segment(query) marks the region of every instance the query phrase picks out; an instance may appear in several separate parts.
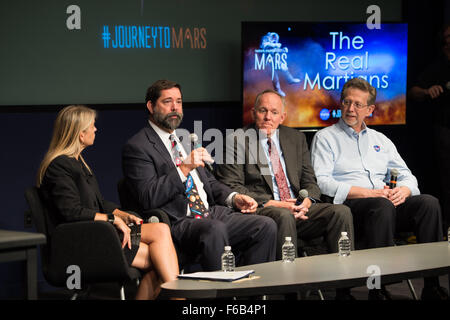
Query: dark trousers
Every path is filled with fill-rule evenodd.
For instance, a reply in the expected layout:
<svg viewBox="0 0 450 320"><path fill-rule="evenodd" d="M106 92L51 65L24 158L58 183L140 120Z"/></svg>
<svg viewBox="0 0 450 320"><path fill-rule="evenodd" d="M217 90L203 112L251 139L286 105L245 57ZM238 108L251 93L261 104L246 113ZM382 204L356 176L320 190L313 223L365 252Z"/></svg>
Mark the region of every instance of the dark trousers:
<svg viewBox="0 0 450 320"><path fill-rule="evenodd" d="M316 203L311 206L307 214L310 219L304 220L296 220L289 209L270 206L264 208L258 209L257 214L272 218L276 222L278 230L277 234L276 257L279 261L282 257L282 247L286 236L290 236L297 249L297 236L301 239L308 240L324 236L327 242L329 252L338 252L338 242L342 231L346 231L352 241L352 250L353 248L353 227L352 216L349 208L344 205L336 205L325 203Z"/></svg>
<svg viewBox="0 0 450 320"><path fill-rule="evenodd" d="M358 248L363 249L390 246L394 246L394 238L395 232L400 232L413 231L419 243L443 241L441 212L439 202L434 196L424 194L407 198L405 202L400 205L396 208L387 198L377 198L351 199L345 201L344 204L350 207L353 216L356 240Z"/></svg>
<svg viewBox="0 0 450 320"><path fill-rule="evenodd" d="M214 206L210 208L210 215L204 219L197 219L187 218L177 221L171 228L173 238L177 248L192 257L198 257L200 263L204 271L213 271L221 269L221 256L224 251L224 246L230 245L236 257L236 265L245 265L261 263L275 260L276 225L272 219L254 214L243 214L222 206Z"/></svg>
<svg viewBox="0 0 450 320"><path fill-rule="evenodd" d="M432 181L429 182L437 186L438 197L441 202L442 215L443 219L443 228L445 233L450 226L450 128L448 127L436 125L434 129L434 159L432 159L433 165L435 165L434 169L436 173L434 174L430 174Z"/></svg>

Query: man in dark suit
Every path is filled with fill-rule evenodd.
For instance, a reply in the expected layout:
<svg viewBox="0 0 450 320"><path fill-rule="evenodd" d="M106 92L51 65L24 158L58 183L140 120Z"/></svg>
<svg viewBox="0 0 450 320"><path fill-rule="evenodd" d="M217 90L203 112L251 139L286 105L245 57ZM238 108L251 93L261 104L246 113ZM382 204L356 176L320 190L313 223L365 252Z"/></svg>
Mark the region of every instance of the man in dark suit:
<svg viewBox="0 0 450 320"><path fill-rule="evenodd" d="M338 252L338 241L343 231L347 232L353 244L353 229L352 216L348 207L343 205L335 205L319 202L321 194L310 161L310 156L305 135L297 130L281 125L286 117L284 97L274 90L265 90L256 97L255 104L252 112L254 123L227 137L225 163L216 166L216 177L235 191L253 197L258 203L257 215L271 217L277 224L278 230L276 255L279 260L282 256L282 246L286 236L290 236L297 249L297 236L304 239L311 239L321 236L325 237L329 252ZM338 291L337 299L351 299L348 289ZM297 196L302 189L306 189L309 195L303 198L300 204L296 204Z"/></svg>
<svg viewBox="0 0 450 320"><path fill-rule="evenodd" d="M237 254L238 264L246 265L271 261L275 258L276 224L270 219L252 214L256 211L257 204L252 197L234 192L228 187L215 179L211 173L204 169L205 161L213 161L205 148L198 148L187 154L176 134L175 130L181 122L183 117L181 87L177 83L166 80L159 80L147 89L146 104L149 114L148 124L128 141L124 147L122 157L124 174L128 185L133 192L142 210L144 217L149 210L160 207L168 214L171 221L172 236L179 249L189 256L199 257L203 270L217 270L221 268L221 256L225 245L231 245L234 253Z"/></svg>

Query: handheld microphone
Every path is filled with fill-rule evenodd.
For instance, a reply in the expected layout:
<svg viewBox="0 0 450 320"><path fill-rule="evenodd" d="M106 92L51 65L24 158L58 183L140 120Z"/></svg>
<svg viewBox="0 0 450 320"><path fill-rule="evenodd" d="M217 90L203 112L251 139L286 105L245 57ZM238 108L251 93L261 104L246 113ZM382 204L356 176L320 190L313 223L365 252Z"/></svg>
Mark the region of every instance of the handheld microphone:
<svg viewBox="0 0 450 320"><path fill-rule="evenodd" d="M148 219L148 223L159 223L159 221L158 217L154 216L152 216Z"/></svg>
<svg viewBox="0 0 450 320"><path fill-rule="evenodd" d="M300 205L303 201L304 199L308 197L309 194L307 190L305 189L301 189L299 192L295 205Z"/></svg>
<svg viewBox="0 0 450 320"><path fill-rule="evenodd" d="M389 189L394 189L396 187L397 183L398 174L399 174L398 170L394 168L390 170L391 176L390 178Z"/></svg>
<svg viewBox="0 0 450 320"><path fill-rule="evenodd" d="M198 143L198 138L197 134L193 133L191 133L190 136L189 136L194 150L195 149L202 147L200 146L202 145ZM213 172L213 168L210 162L204 161L205 167L211 172Z"/></svg>

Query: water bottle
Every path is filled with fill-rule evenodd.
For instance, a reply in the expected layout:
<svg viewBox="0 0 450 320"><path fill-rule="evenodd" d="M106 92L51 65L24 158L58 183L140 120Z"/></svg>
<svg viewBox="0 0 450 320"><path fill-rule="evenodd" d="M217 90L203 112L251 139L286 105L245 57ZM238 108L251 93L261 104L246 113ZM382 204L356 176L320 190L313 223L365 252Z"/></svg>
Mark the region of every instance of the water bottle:
<svg viewBox="0 0 450 320"><path fill-rule="evenodd" d="M285 242L282 247L282 261L285 262L294 262L295 258L295 247L291 240L291 237L285 237Z"/></svg>
<svg viewBox="0 0 450 320"><path fill-rule="evenodd" d="M341 232L341 236L338 242L339 251L339 255L342 256L349 256L350 254L351 248L351 244L350 240L347 235L347 232Z"/></svg>
<svg viewBox="0 0 450 320"><path fill-rule="evenodd" d="M231 250L231 246L225 246L225 250L221 257L222 267L222 271L228 272L233 271L234 271L235 265L235 259L234 255Z"/></svg>

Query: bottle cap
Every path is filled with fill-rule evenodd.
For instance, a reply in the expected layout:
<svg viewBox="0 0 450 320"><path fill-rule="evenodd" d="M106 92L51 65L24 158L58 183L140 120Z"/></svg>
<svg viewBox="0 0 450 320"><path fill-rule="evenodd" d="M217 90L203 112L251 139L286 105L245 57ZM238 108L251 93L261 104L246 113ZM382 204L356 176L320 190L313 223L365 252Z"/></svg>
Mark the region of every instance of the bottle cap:
<svg viewBox="0 0 450 320"><path fill-rule="evenodd" d="M291 241L291 237L285 237L286 242L287 241Z"/></svg>
<svg viewBox="0 0 450 320"><path fill-rule="evenodd" d="M231 250L231 246L225 246L225 250Z"/></svg>
<svg viewBox="0 0 450 320"><path fill-rule="evenodd" d="M347 234L347 232L341 232L341 235L346 236Z"/></svg>

